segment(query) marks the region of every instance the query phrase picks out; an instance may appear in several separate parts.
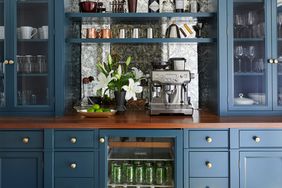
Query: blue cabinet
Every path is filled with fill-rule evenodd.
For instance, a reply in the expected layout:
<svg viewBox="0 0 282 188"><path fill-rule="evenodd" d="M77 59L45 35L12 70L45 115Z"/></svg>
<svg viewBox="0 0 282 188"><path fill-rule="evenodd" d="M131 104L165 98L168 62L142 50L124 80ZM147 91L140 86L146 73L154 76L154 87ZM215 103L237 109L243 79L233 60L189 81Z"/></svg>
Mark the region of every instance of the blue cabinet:
<svg viewBox="0 0 282 188"><path fill-rule="evenodd" d="M15 115L28 114L32 114L50 115L54 114L54 67L55 63L54 48L54 0L29 0L25 1L17 0L4 0L0 2L0 90L0 114L6 115L17 114Z"/></svg>
<svg viewBox="0 0 282 188"><path fill-rule="evenodd" d="M282 79L281 74L282 68L281 64L282 60L280 52L281 44L280 40L281 34L282 15L280 5L277 0L248 0L244 1L239 0L225 1L220 6L221 14L227 17L219 17L220 28L227 32L221 32L219 36L220 45L220 63L219 67L220 81L220 115L234 115L282 114ZM227 46L227 49L221 50Z"/></svg>
<svg viewBox="0 0 282 188"><path fill-rule="evenodd" d="M282 152L240 152L240 188L251 188L249 187L264 188L268 187L275 188L280 188L282 185Z"/></svg>

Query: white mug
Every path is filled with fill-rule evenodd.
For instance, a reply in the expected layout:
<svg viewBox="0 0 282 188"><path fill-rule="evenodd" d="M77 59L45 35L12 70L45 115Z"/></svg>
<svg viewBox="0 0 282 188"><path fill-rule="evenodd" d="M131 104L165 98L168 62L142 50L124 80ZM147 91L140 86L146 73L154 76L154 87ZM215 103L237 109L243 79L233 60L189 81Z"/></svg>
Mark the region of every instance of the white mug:
<svg viewBox="0 0 282 188"><path fill-rule="evenodd" d="M21 28L20 26L21 32L21 39L32 39L37 33L38 32L36 28L33 28L29 26L22 26Z"/></svg>
<svg viewBox="0 0 282 188"><path fill-rule="evenodd" d="M5 39L5 27L4 26L0 26L0 39Z"/></svg>
<svg viewBox="0 0 282 188"><path fill-rule="evenodd" d="M139 29L138 28L134 28L132 34L132 38L139 38Z"/></svg>
<svg viewBox="0 0 282 188"><path fill-rule="evenodd" d="M125 29L120 29L119 32L119 38L125 38Z"/></svg>
<svg viewBox="0 0 282 188"><path fill-rule="evenodd" d="M48 39L48 26L43 26L37 30L39 30L39 38L42 39Z"/></svg>
<svg viewBox="0 0 282 188"><path fill-rule="evenodd" d="M152 28L148 28L147 31L147 38L153 38L153 29Z"/></svg>

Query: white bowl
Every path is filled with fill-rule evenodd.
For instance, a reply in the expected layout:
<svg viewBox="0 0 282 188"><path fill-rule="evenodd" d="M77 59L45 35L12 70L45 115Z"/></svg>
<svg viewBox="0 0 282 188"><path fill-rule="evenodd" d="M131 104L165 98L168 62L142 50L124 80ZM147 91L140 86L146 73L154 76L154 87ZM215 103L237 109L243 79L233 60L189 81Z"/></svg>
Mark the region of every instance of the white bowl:
<svg viewBox="0 0 282 188"><path fill-rule="evenodd" d="M248 96L252 99L258 104L265 104L266 100L266 96L265 93L248 93Z"/></svg>

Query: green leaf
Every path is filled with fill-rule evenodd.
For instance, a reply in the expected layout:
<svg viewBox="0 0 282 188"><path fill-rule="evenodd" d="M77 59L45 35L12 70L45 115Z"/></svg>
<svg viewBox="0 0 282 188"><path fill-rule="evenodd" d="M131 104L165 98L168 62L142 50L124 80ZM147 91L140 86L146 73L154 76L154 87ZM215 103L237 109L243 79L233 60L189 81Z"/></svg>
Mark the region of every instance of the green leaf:
<svg viewBox="0 0 282 188"><path fill-rule="evenodd" d="M127 67L130 65L132 58L133 57L129 56L126 61L125 63Z"/></svg>

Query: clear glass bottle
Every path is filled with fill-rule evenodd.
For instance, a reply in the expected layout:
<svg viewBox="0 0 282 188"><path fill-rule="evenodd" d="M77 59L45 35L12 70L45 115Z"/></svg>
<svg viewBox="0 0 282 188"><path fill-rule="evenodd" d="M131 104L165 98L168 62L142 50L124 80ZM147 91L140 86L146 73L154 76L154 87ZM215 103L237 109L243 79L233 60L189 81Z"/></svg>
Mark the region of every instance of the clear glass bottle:
<svg viewBox="0 0 282 188"><path fill-rule="evenodd" d="M198 12L198 4L197 0L191 0L190 3L190 9L191 13L195 13Z"/></svg>

